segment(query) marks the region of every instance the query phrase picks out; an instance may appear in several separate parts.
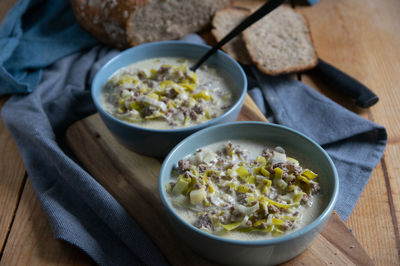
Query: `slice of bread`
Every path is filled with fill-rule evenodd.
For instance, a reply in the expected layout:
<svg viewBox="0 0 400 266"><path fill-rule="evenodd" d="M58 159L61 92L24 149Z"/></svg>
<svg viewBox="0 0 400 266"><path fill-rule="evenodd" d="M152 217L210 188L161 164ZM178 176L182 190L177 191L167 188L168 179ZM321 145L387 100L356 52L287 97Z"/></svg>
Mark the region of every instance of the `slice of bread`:
<svg viewBox="0 0 400 266"><path fill-rule="evenodd" d="M318 61L317 55L314 49L309 29L306 21L304 17L296 12L291 8L282 6L272 12L243 32L243 38L248 52L252 60L260 70L269 75L274 75L307 70L315 66Z"/></svg>
<svg viewBox="0 0 400 266"><path fill-rule="evenodd" d="M212 21L213 28L211 32L212 34L218 42L222 40L230 31L247 17L251 14L250 10L232 8L228 8L217 11ZM234 38L221 48L230 55L236 60L243 64L251 64L251 60L249 55L246 49L243 39L241 35Z"/></svg>
<svg viewBox="0 0 400 266"><path fill-rule="evenodd" d="M139 8L132 12L127 22L127 38L130 44L133 45L159 40L178 39L189 33L197 32L201 30L210 23L212 18L217 10L231 6L232 0L150 0L147 4Z"/></svg>
<svg viewBox="0 0 400 266"><path fill-rule="evenodd" d="M217 10L228 7L232 5L232 0L123 0L70 0L75 15L79 23L96 38L105 43L115 47L124 48L152 41L176 39L180 38L189 33L200 31L210 24L212 18Z"/></svg>

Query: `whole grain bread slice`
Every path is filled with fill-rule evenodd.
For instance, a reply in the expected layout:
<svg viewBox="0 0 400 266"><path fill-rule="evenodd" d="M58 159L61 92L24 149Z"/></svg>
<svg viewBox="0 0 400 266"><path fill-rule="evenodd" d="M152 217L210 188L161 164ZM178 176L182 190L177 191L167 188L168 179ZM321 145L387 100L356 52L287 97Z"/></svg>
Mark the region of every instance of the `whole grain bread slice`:
<svg viewBox="0 0 400 266"><path fill-rule="evenodd" d="M233 8L220 9L222 10L217 11L212 21L213 28L211 32L212 34L218 42L224 37L236 26L252 13L250 10L241 9ZM230 55L236 60L243 64L251 64L251 60L246 48L241 34L234 38L221 48Z"/></svg>
<svg viewBox="0 0 400 266"><path fill-rule="evenodd" d="M305 18L301 15L295 12L292 8L281 6L244 31L242 35L248 52L252 61L256 64L259 69L265 73L271 75L276 75L286 73L302 71L310 69L316 65L318 61L317 55L314 48L310 32Z"/></svg>

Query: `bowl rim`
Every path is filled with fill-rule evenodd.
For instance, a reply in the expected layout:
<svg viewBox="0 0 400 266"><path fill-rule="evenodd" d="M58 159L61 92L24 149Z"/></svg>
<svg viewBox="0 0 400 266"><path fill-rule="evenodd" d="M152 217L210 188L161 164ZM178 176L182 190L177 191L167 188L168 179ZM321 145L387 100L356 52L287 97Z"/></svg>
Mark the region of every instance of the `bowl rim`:
<svg viewBox="0 0 400 266"><path fill-rule="evenodd" d="M229 55L219 49L216 53L221 55L227 58L239 71L243 80L244 85L234 104L225 112L219 116L203 123L187 127L172 129L158 129L142 127L131 123L126 122L115 117L108 113L102 106L100 102L100 96L96 96L94 85L99 78L102 72L112 64L127 54L132 53L132 50L155 46L160 46L168 44L178 45L186 45L200 47L205 49L205 51L212 48L211 46L204 44L190 42L177 40L172 40L168 41L161 41L142 44L134 47L129 48L119 53L111 59L98 70L91 84L91 96L96 108L99 113L115 122L138 130L142 130L147 132L162 133L179 133L189 131L195 131L219 122L232 113L243 104L244 99L247 92L248 83L246 74L240 64ZM98 95L101 95L101 87ZM225 73L229 75L229 72L225 71ZM151 59L152 57L141 60Z"/></svg>
<svg viewBox="0 0 400 266"><path fill-rule="evenodd" d="M233 122L225 123L209 127L199 131L191 135L183 140L172 149L163 162L159 173L158 184L159 194L162 202L167 211L171 214L183 224L197 233L207 238L223 242L229 244L237 245L254 246L274 245L293 240L303 236L309 233L317 227L320 223L329 218L328 216L332 213L333 210L338 197L339 189L339 179L336 167L327 152L316 142L302 133L285 126L267 122L253 121L237 121ZM166 191L162 182L164 172L166 171L167 164L169 164L172 156L178 150L185 144L194 140L200 135L207 133L221 127L235 126L236 125L263 125L269 127L273 127L289 131L302 137L311 144L317 147L328 161L333 172L334 184L332 195L327 206L320 215L309 224L300 229L283 236L279 237L262 240L239 240L226 238L205 232L194 226L189 223L180 216L176 212L168 200Z"/></svg>

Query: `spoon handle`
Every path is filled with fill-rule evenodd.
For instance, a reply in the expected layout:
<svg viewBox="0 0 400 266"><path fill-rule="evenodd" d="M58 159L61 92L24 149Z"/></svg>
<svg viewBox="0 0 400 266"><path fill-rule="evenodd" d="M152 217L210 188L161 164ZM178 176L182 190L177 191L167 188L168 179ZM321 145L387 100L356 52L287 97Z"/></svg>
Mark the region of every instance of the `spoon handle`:
<svg viewBox="0 0 400 266"><path fill-rule="evenodd" d="M192 71L196 71L201 64L203 63L213 54L225 44L233 38L239 34L254 23L269 13L282 4L286 0L269 0L262 6L238 25L228 34L201 58L199 59L197 63L190 68Z"/></svg>

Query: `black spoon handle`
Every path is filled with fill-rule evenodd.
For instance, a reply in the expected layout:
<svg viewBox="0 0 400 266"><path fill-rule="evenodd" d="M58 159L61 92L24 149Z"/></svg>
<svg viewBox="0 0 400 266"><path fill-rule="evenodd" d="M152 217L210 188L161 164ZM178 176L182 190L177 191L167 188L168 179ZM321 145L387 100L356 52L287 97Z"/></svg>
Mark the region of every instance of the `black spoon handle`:
<svg viewBox="0 0 400 266"><path fill-rule="evenodd" d="M355 104L363 108L367 108L373 105L378 102L379 98L369 89L364 85L352 77L346 74L340 70L329 64L321 59L319 59L318 64L313 70L315 72L325 80L327 80L336 89L350 96L356 100Z"/></svg>
<svg viewBox="0 0 400 266"><path fill-rule="evenodd" d="M196 71L201 64L203 63L213 54L225 44L244 30L282 4L286 0L270 0L253 13L237 26L227 35L211 49L201 58L199 59L197 63L189 68L193 71Z"/></svg>

